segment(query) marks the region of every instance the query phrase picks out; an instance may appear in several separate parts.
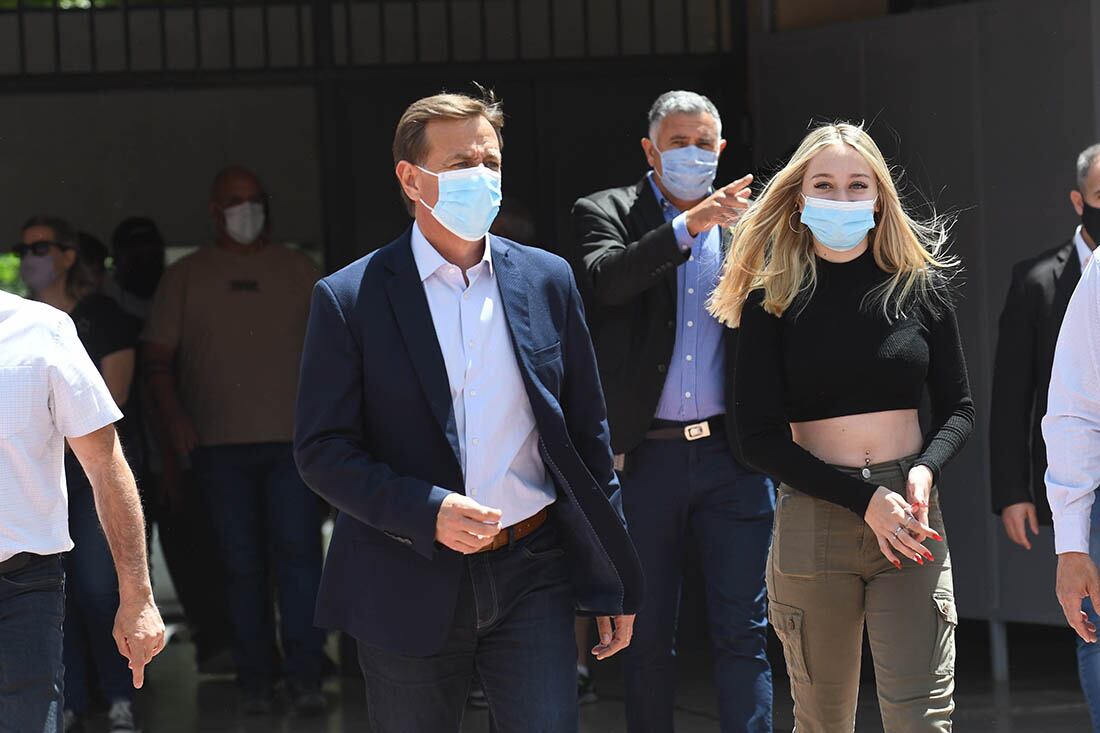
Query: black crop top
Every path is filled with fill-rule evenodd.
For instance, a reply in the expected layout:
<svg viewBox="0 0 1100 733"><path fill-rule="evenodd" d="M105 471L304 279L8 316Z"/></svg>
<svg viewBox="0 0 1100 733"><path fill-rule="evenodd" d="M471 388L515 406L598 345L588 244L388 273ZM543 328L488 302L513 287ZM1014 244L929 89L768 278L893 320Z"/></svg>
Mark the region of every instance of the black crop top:
<svg viewBox="0 0 1100 733"><path fill-rule="evenodd" d="M763 290L751 292L742 313L735 372L734 413L744 456L752 466L804 493L844 506L862 517L877 487L838 471L793 442L790 423L890 410L919 408L925 384L931 399L931 424L922 452L915 463L928 466L937 481L943 467L960 449L973 429L974 411L955 313L945 307L939 318L919 308L908 317L890 322L872 291L891 277L877 266L869 247L866 253L845 264L817 259L817 283L813 293L801 295L779 319L762 310Z"/></svg>

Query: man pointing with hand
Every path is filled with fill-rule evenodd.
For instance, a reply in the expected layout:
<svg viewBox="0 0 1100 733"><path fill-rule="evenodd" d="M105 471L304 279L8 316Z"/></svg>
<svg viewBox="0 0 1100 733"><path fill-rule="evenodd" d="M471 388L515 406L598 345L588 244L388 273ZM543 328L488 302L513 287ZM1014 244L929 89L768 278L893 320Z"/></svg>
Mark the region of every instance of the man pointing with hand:
<svg viewBox="0 0 1100 733"><path fill-rule="evenodd" d="M659 96L648 114L648 135L640 143L651 171L636 185L599 192L576 201L573 211L577 242L579 277L587 286L593 336L607 399L612 444L622 473L624 511L646 575L646 596L625 667L628 731L672 732L675 695L675 633L685 538L690 528L699 545L706 582L722 731L771 731L772 683L766 652L766 600L764 572L774 509L773 483L741 462L733 432L732 374L735 331L726 329L706 311L705 302L718 281L732 226L749 204L749 175L714 191L718 160L725 147L718 110L708 98L689 91L672 91Z"/></svg>
<svg viewBox="0 0 1100 733"><path fill-rule="evenodd" d="M316 615L318 625L345 630L358 640L372 729L377 733L457 733L475 670L498 733L576 733L578 725L573 629L575 613L600 617L604 635L594 654L608 657L630 644L634 611L641 597L641 570L621 516L601 387L581 303L568 264L554 255L487 234L501 204L503 114L497 101L445 93L413 102L398 123L393 146L396 179L414 223L400 238L325 279L315 287L305 345L296 417L295 454L305 482L339 510L323 575Z"/></svg>

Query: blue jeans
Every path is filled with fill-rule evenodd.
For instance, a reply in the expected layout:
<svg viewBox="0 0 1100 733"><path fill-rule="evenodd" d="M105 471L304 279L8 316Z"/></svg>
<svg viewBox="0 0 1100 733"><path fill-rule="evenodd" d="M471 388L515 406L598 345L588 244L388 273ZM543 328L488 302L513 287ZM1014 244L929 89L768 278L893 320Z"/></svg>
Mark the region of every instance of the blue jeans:
<svg viewBox="0 0 1100 733"><path fill-rule="evenodd" d="M736 463L723 434L692 442L646 440L628 456L622 480L625 517L646 575L646 596L635 624L633 642L626 652L625 670L627 727L630 732L672 732L677 677L675 639L679 608L685 536L690 528L699 545L715 659L715 676L722 733L772 731L772 677L767 655L767 611L765 569L775 507L775 493L773 481Z"/></svg>
<svg viewBox="0 0 1100 733"><path fill-rule="evenodd" d="M64 556L67 583L64 637L65 689L65 708L79 714L87 712L89 673L94 676L108 701L131 700L134 693L126 658L121 655L113 638L113 627L119 604L117 577L109 547L96 512L92 487L74 458L66 457L66 469L69 497L69 530L75 548Z"/></svg>
<svg viewBox="0 0 1100 733"><path fill-rule="evenodd" d="M1075 635L1076 640L1079 677L1095 732L1100 733L1100 642L1088 644ZM1094 562L1100 563L1100 495L1093 503L1089 544L1089 553ZM1087 598L1082 601L1082 610L1086 612L1090 622L1100 627L1100 616L1093 607L1090 600Z"/></svg>
<svg viewBox="0 0 1100 733"><path fill-rule="evenodd" d="M62 704L64 682L62 658L64 609L64 571L60 556L39 557L23 568L0 576L0 733L61 733L63 727Z"/></svg>
<svg viewBox="0 0 1100 733"><path fill-rule="evenodd" d="M493 733L576 733L578 726L573 596L555 529L551 522L509 548L469 556L460 586L455 619L443 648L432 657L411 657L360 644L359 655L366 683L368 714L374 733L458 733L475 670L489 705Z"/></svg>
<svg viewBox="0 0 1100 733"><path fill-rule="evenodd" d="M322 564L319 503L317 497L307 488L297 472L290 443L269 443L198 448L191 457L196 482L204 493L225 569L235 659L240 684L248 693L269 694L275 678L275 661L272 654L276 641L270 577L275 577L281 624L280 633L285 659L285 670L289 683L299 689L315 688L320 684L323 636L312 621Z"/></svg>

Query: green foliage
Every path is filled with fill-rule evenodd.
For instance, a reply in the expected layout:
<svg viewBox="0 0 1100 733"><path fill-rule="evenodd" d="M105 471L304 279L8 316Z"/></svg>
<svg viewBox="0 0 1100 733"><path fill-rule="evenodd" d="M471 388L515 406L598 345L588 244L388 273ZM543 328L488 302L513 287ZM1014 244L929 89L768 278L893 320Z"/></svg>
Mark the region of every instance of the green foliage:
<svg viewBox="0 0 1100 733"><path fill-rule="evenodd" d="M0 254L0 290L2 290L21 295L26 295L25 289L19 275L19 260L15 255L8 253Z"/></svg>

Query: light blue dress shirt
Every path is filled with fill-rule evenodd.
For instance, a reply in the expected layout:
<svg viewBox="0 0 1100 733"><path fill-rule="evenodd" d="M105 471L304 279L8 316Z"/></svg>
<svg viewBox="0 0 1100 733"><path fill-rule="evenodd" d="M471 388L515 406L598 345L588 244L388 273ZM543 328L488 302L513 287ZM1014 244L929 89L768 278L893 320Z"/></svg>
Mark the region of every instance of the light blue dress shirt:
<svg viewBox="0 0 1100 733"><path fill-rule="evenodd" d="M494 270L490 246L486 240L483 259L464 273L441 256L414 223L411 240L413 255L423 286L448 377L467 495L485 506L502 510L502 527L507 527L530 517L555 500L555 491L538 449L538 430L510 337Z"/></svg>
<svg viewBox="0 0 1100 733"><path fill-rule="evenodd" d="M724 378L725 368L724 326L706 311L705 303L720 279L722 259L720 230L716 226L692 238L686 224L686 216L667 200L656 184L651 170L649 181L660 205L666 221L671 221L680 249L691 254L688 260L677 268L677 315L674 348L656 414L659 419L682 422L699 421L725 412Z"/></svg>

